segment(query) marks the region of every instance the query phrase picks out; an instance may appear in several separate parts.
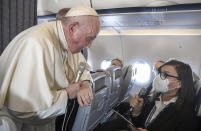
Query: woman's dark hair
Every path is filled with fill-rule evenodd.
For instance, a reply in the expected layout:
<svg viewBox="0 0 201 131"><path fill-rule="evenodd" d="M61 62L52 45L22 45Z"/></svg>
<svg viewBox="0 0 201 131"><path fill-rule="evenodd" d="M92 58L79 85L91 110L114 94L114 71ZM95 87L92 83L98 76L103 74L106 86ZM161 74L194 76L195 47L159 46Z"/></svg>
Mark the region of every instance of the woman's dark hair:
<svg viewBox="0 0 201 131"><path fill-rule="evenodd" d="M161 70L161 68L167 65L169 65L174 66L179 77L179 79L181 83L181 87L178 92L178 97L175 105L177 110L181 110L182 106L184 102L189 102L193 104L194 103L195 93L194 95L193 83L193 79L191 67L187 64L184 63L180 61L174 60L172 60L167 62L158 69Z"/></svg>

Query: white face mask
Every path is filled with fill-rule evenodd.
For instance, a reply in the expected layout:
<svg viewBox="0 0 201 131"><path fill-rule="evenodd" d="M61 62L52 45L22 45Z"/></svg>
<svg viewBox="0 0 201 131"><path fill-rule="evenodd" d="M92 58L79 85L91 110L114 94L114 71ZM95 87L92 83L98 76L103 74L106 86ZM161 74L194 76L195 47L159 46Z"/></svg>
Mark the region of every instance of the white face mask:
<svg viewBox="0 0 201 131"><path fill-rule="evenodd" d="M154 91L164 93L170 90L168 88L169 80L168 79L162 80L160 76L161 75L157 75L154 79L153 82L152 86L153 86Z"/></svg>

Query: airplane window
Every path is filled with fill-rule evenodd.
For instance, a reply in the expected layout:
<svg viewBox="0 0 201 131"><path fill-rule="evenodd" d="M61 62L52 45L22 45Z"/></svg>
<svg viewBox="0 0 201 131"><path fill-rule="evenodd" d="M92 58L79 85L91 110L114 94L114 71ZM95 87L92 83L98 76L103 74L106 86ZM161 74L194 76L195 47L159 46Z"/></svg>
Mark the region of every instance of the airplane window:
<svg viewBox="0 0 201 131"><path fill-rule="evenodd" d="M132 78L134 81L136 85L140 85L141 86L145 85L150 81L151 75L151 68L149 64L146 63L148 62L142 61L136 61L133 65L133 73L134 73Z"/></svg>
<svg viewBox="0 0 201 131"><path fill-rule="evenodd" d="M103 60L101 63L100 68L103 69L107 69L111 64L111 60Z"/></svg>

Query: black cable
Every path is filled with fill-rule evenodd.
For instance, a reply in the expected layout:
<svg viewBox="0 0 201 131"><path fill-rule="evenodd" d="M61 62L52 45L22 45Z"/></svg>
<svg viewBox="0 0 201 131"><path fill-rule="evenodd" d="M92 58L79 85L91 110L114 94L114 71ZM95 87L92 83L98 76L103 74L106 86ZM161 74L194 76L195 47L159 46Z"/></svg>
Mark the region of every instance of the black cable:
<svg viewBox="0 0 201 131"><path fill-rule="evenodd" d="M93 7L92 0L90 0L90 5L92 9Z"/></svg>
<svg viewBox="0 0 201 131"><path fill-rule="evenodd" d="M73 106L69 115L66 123L65 130L66 131L66 129L68 126L68 122L74 109L75 105L75 99L71 100L73 101ZM65 119L64 120L65 122Z"/></svg>

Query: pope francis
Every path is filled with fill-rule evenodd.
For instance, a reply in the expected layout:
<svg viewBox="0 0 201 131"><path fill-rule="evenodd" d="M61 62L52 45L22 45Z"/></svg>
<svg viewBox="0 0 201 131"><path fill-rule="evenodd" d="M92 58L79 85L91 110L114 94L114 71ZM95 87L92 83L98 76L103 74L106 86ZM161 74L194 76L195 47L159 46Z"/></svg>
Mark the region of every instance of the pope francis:
<svg viewBox="0 0 201 131"><path fill-rule="evenodd" d="M64 114L68 99L78 98L77 99L80 106L88 106L93 98L90 81L91 81L91 77L89 73L90 67L87 65L83 74L78 82L74 82L77 72L77 68L80 62L86 62L86 61L80 52L85 46L91 47L93 41L96 37L100 29L100 24L98 16L95 10L85 5L81 5L71 8L60 21L49 22L32 27L22 32L13 39L4 51L0 57L0 109L5 112L8 113L16 125L19 131L55 131L55 124L54 124L56 116Z"/></svg>

